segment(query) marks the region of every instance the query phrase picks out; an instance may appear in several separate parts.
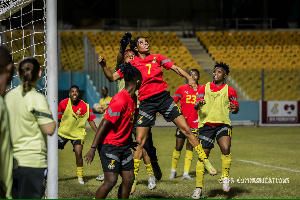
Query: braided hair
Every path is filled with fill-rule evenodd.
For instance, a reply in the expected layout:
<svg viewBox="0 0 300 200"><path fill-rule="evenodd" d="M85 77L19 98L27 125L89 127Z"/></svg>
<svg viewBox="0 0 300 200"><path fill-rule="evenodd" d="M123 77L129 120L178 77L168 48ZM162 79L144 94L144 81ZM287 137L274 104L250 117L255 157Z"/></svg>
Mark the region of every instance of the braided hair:
<svg viewBox="0 0 300 200"><path fill-rule="evenodd" d="M229 70L229 65L228 65L225 63L222 62L218 63L218 61L214 67L214 69L218 67L219 67L223 68L226 72L227 76L228 75L230 71Z"/></svg>
<svg viewBox="0 0 300 200"><path fill-rule="evenodd" d="M33 82L34 82L38 79L38 75L40 70L40 65L37 60L36 58L31 57L27 57L20 61L18 69L19 74L23 88L22 95L25 96L28 91L29 91L34 87Z"/></svg>
<svg viewBox="0 0 300 200"><path fill-rule="evenodd" d="M124 74L124 78L125 82L129 82L139 79L137 80L142 80L142 75L140 71L135 67L130 64L132 63L125 63L120 66L120 71Z"/></svg>

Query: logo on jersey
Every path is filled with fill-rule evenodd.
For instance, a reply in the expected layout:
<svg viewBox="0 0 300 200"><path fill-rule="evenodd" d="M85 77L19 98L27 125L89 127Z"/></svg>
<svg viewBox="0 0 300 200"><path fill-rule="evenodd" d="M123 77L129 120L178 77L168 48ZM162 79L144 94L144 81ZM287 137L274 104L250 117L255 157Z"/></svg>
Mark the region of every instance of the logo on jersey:
<svg viewBox="0 0 300 200"><path fill-rule="evenodd" d="M156 58L155 56L152 62L152 63L156 63Z"/></svg>
<svg viewBox="0 0 300 200"><path fill-rule="evenodd" d="M185 91L186 94L188 94L188 91Z"/></svg>
<svg viewBox="0 0 300 200"><path fill-rule="evenodd" d="M115 161L116 160L111 160L111 162L108 166L109 169L114 169L115 167L114 163Z"/></svg>
<svg viewBox="0 0 300 200"><path fill-rule="evenodd" d="M81 110L80 112L81 108L79 108L77 112L76 110L76 114L79 115L81 115Z"/></svg>
<svg viewBox="0 0 300 200"><path fill-rule="evenodd" d="M144 121L142 121L143 116L142 116L138 119L137 123L140 124Z"/></svg>

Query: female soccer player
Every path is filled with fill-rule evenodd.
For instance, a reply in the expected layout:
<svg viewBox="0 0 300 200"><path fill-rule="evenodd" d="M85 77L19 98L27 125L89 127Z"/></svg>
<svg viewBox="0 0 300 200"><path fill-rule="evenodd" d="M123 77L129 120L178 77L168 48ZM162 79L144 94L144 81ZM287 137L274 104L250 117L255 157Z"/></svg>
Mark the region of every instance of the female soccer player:
<svg viewBox="0 0 300 200"><path fill-rule="evenodd" d="M7 94L5 99L8 110L10 120L11 137L13 148L13 155L18 163L18 167L13 170L13 184L12 193L14 199L41 199L44 194L45 188L45 179L47 172L47 148L44 134L51 135L54 133L56 125L53 119L45 96L36 91L36 86L41 75L40 66L38 62L35 58L24 58L19 64L17 73L21 81L21 85L13 89Z"/></svg>
<svg viewBox="0 0 300 200"><path fill-rule="evenodd" d="M152 138L152 134L151 129L150 129L147 135L143 151L143 158L146 169L147 169L147 173L149 177L148 182L148 188L151 190L155 188L156 186L156 182L155 178L159 180L160 180L162 175L161 170L159 166L157 157L156 153L156 149L153 144ZM111 81L112 75L111 71L106 67L106 62L104 58L100 56L99 58L101 61L103 68L103 70L107 78ZM133 51L129 50L125 50L124 53L123 58L124 56L124 62L126 63L134 59L135 55ZM119 79L118 81L117 79L118 86L118 90L119 92L124 89L125 85L125 83L124 79ZM135 191L138 180L136 178L131 189L131 193L132 195ZM136 126L135 124L132 130L133 135L136 137ZM122 62L122 56L118 55L118 58L119 62ZM119 65L117 64L115 68L117 70L119 70ZM139 103L138 101L137 106L139 109ZM137 171L135 175L137 178ZM136 95L138 95L137 91L136 90ZM105 176L99 175L100 176L104 177ZM119 55L122 52L120 51Z"/></svg>
<svg viewBox="0 0 300 200"><path fill-rule="evenodd" d="M193 108L196 102L197 96L197 91L190 87L191 86L187 84L179 87L174 94L173 98L176 104L180 99L181 110L186 119L189 126L194 134L198 137L198 116L197 111ZM176 170L177 166L180 156L182 148L183 148L186 137L181 131L177 128L175 136L176 138L176 144L175 148L173 152L172 160L171 173L169 177L171 179L175 178L177 174ZM187 140L186 147L186 152L184 170L182 180L193 179L189 175L190 168L193 157L193 149L190 143ZM188 74L194 79L197 84L199 90L200 87L198 83L200 76L200 72L196 69L191 69Z"/></svg>
<svg viewBox="0 0 300 200"><path fill-rule="evenodd" d="M131 132L134 122L136 111L137 98L134 92L139 89L142 82L142 77L141 72L128 63L125 63L121 68L122 73L124 74L125 84L125 89L115 95L111 101L107 110L107 112L100 124L92 144L91 148L84 157L86 158L85 161L86 164L91 164L95 155L96 147L98 146L101 161L104 174L104 182L98 189L95 196L96 199L104 199L116 184L119 173L122 177L122 182L118 191L118 198L128 199L130 194L130 190L134 180L134 172L133 174L134 165L132 153L130 149L130 143Z"/></svg>
<svg viewBox="0 0 300 200"><path fill-rule="evenodd" d="M230 189L229 180L229 173L231 162L231 155L230 151L231 143L232 129L231 122L229 118L229 111L236 115L239 110L239 104L237 100L237 96L236 91L225 83L225 80L229 73L229 66L224 63L217 63L214 68L213 77L213 82L209 83L200 87L198 91L198 98L194 108L199 111L199 139L200 139L204 150L208 158L211 148L214 148L215 137L222 153L221 157L222 163L222 175L219 181L222 185L223 190L227 193ZM203 162L199 161L198 160L196 170L196 189L192 197L195 199L199 199L202 193L204 168Z"/></svg>
<svg viewBox="0 0 300 200"><path fill-rule="evenodd" d="M169 92L166 91L167 87L167 83L162 78L163 73L161 67L175 71L179 75L188 79L189 84L196 90L197 86L196 82L182 69L174 64L174 62L159 54L149 54L150 47L146 38L142 36L139 36L132 41L130 47L135 54L135 59L130 61L130 63L141 71L143 77L143 81L139 93L140 106L136 132L137 132L137 136L136 140L139 144L136 151L134 152L135 174L138 170L143 148L147 134L150 128L154 126L157 112L161 113L167 121L172 121L188 139L191 144L198 154L200 159L203 160L206 168L211 175L216 175L217 173L215 169L208 160L202 147L195 135L191 131L185 119L177 105L175 103ZM123 75L119 70L111 76L113 81L123 78ZM102 67L101 58L98 59Z"/></svg>

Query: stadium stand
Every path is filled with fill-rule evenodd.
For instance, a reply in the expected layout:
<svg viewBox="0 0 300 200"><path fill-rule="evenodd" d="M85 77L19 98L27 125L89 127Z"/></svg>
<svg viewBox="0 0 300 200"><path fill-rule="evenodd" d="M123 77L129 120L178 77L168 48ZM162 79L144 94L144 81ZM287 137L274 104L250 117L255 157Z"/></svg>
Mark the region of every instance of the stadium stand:
<svg viewBox="0 0 300 200"><path fill-rule="evenodd" d="M264 89L265 93L264 100L300 100L299 90L300 90L299 76L300 72L300 59L299 55L300 35L300 31L259 31L250 31L252 32L245 31L241 32L235 31L232 32L228 31L223 32L219 31L214 32L208 31L210 32L198 32L197 36L200 42L204 45L208 52L216 62L224 62L230 65L232 71L230 75L252 100L261 100L261 82L262 76L261 70L264 69L265 85Z"/></svg>

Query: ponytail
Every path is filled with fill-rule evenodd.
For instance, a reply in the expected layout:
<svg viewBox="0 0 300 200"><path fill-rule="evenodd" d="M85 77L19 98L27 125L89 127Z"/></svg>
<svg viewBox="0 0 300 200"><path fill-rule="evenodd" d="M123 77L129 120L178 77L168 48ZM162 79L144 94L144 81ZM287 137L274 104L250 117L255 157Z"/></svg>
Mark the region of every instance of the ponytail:
<svg viewBox="0 0 300 200"><path fill-rule="evenodd" d="M21 61L20 61L18 69L19 74L23 88L22 95L25 96L28 91L29 91L34 87L33 82L34 82L38 79L39 69L40 71L40 66L37 60L38 59L36 59L32 57L29 57L25 58Z"/></svg>
<svg viewBox="0 0 300 200"><path fill-rule="evenodd" d="M124 79L126 82L130 82L135 80L138 79L142 79L142 75L140 71L135 67L130 64L132 63L125 63L120 66L120 69L121 71L124 75Z"/></svg>

